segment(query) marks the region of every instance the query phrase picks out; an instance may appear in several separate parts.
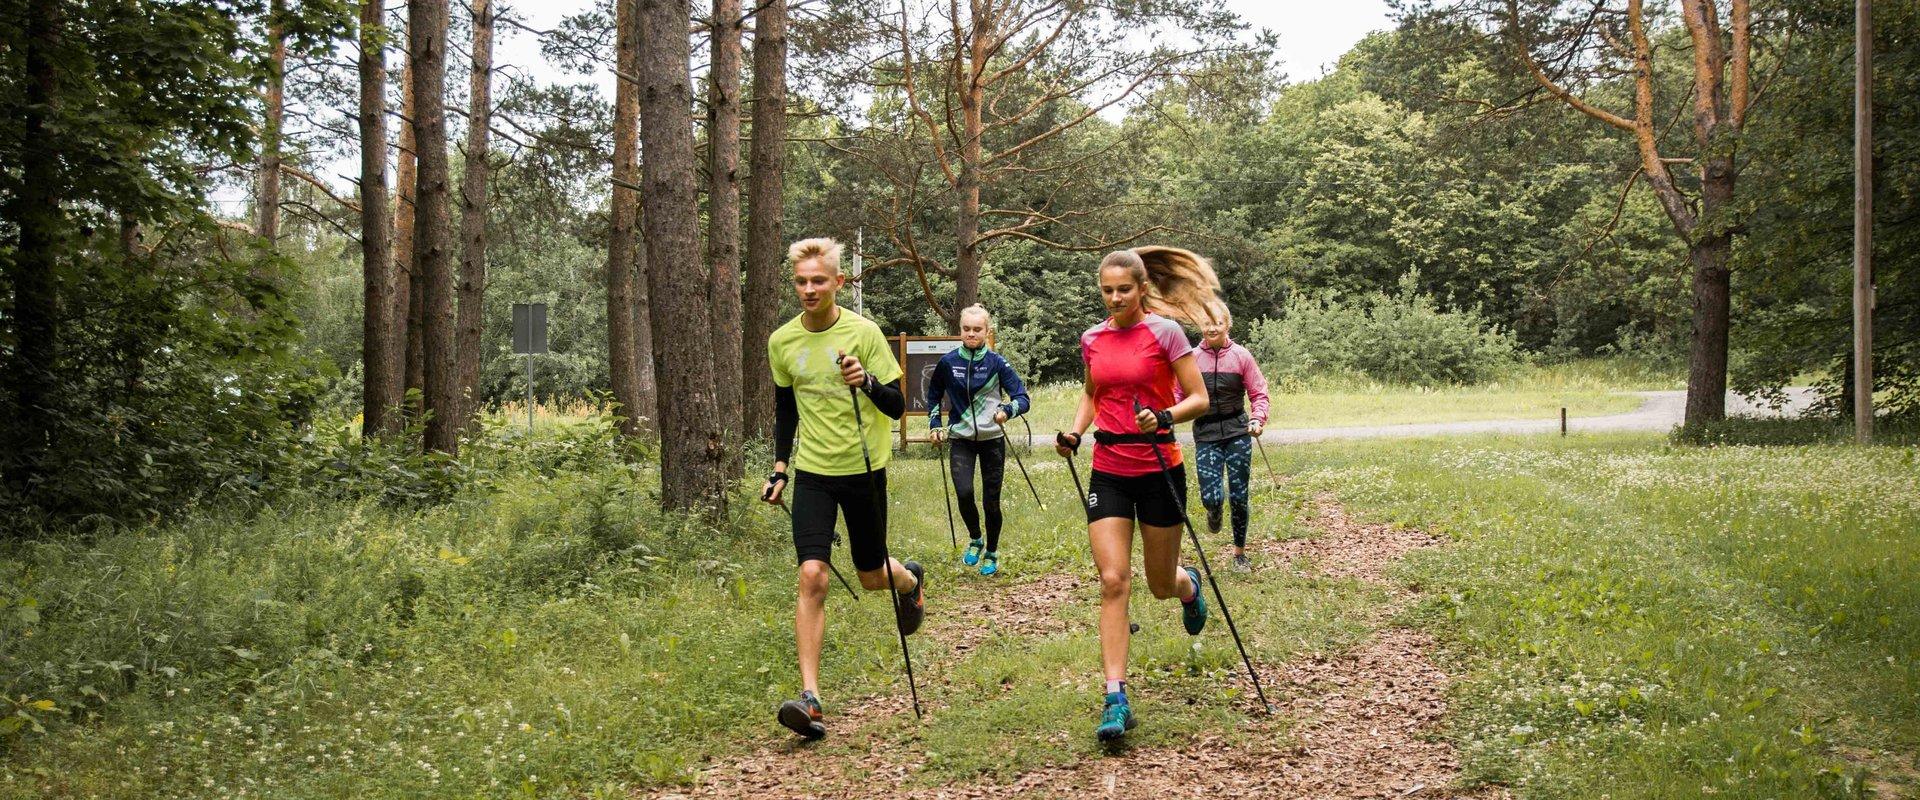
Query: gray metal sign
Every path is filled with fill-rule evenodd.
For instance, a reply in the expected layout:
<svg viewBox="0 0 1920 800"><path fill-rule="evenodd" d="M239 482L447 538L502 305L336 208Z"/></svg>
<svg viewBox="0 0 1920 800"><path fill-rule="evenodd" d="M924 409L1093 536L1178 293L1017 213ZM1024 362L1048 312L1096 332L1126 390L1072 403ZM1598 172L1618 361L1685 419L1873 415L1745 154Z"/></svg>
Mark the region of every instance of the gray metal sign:
<svg viewBox="0 0 1920 800"><path fill-rule="evenodd" d="M518 354L548 354L547 315L547 303L517 303L512 306L513 329L512 338L513 353Z"/></svg>

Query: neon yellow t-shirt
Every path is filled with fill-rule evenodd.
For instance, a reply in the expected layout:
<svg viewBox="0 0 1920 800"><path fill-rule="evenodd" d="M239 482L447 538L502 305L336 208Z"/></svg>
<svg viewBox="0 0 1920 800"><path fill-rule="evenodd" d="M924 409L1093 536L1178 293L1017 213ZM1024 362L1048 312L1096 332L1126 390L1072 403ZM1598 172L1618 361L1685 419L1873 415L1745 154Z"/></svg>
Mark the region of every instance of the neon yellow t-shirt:
<svg viewBox="0 0 1920 800"><path fill-rule="evenodd" d="M777 386L793 388L800 418L791 467L820 475L838 476L863 473L865 467L849 391L834 361L838 352L853 354L875 380L885 384L898 381L903 375L890 345L876 324L848 309L840 308L836 323L819 333L807 330L799 315L780 327L769 338L768 351L773 380ZM890 461L892 420L884 415L863 392L857 392L873 469L883 469Z"/></svg>

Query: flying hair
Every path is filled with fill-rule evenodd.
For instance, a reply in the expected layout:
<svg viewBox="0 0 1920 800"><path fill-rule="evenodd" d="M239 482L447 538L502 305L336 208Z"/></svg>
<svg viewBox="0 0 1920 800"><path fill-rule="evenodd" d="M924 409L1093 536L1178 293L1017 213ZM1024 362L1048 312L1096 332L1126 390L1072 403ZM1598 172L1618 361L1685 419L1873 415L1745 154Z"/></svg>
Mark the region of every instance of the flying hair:
<svg viewBox="0 0 1920 800"><path fill-rule="evenodd" d="M819 237L796 241L790 245L787 254L788 266L796 266L802 262L813 259L818 259L822 265L837 274L840 270L840 261L844 246L836 240L828 237Z"/></svg>
<svg viewBox="0 0 1920 800"><path fill-rule="evenodd" d="M1218 317L1224 310L1224 304L1218 296L1222 286L1208 259L1187 250L1162 246L1144 246L1109 253L1102 260L1101 269L1116 267L1127 269L1136 283L1144 287L1146 309L1195 326Z"/></svg>

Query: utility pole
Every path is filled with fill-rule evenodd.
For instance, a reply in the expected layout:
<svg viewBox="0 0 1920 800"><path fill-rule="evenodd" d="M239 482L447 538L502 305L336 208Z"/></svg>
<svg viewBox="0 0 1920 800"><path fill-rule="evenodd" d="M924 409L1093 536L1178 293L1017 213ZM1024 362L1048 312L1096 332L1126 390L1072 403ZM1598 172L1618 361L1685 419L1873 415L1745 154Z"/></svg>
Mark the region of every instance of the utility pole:
<svg viewBox="0 0 1920 800"><path fill-rule="evenodd" d="M1874 293L1872 267L1872 188L1873 184L1872 143L1873 108L1872 101L1872 57L1873 35L1870 0L1856 0L1855 159L1854 250L1854 290L1853 295L1855 384L1853 388L1856 439L1859 444L1872 442L1874 416L1873 405L1872 354Z"/></svg>

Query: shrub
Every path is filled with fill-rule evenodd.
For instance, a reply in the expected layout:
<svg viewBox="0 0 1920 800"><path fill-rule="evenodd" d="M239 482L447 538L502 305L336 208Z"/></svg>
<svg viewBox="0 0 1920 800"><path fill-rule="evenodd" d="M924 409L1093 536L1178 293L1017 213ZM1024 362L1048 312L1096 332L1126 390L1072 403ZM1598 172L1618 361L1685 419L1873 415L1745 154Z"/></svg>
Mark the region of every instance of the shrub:
<svg viewBox="0 0 1920 800"><path fill-rule="evenodd" d="M1521 361L1514 337L1485 318L1477 309L1450 311L1441 309L1432 297L1415 290L1417 276L1409 272L1393 295L1374 291L1352 299L1333 294L1292 297L1287 303L1282 317L1255 324L1249 343L1272 380L1293 381L1324 375L1360 375L1387 383L1424 385L1467 384L1486 380Z"/></svg>

